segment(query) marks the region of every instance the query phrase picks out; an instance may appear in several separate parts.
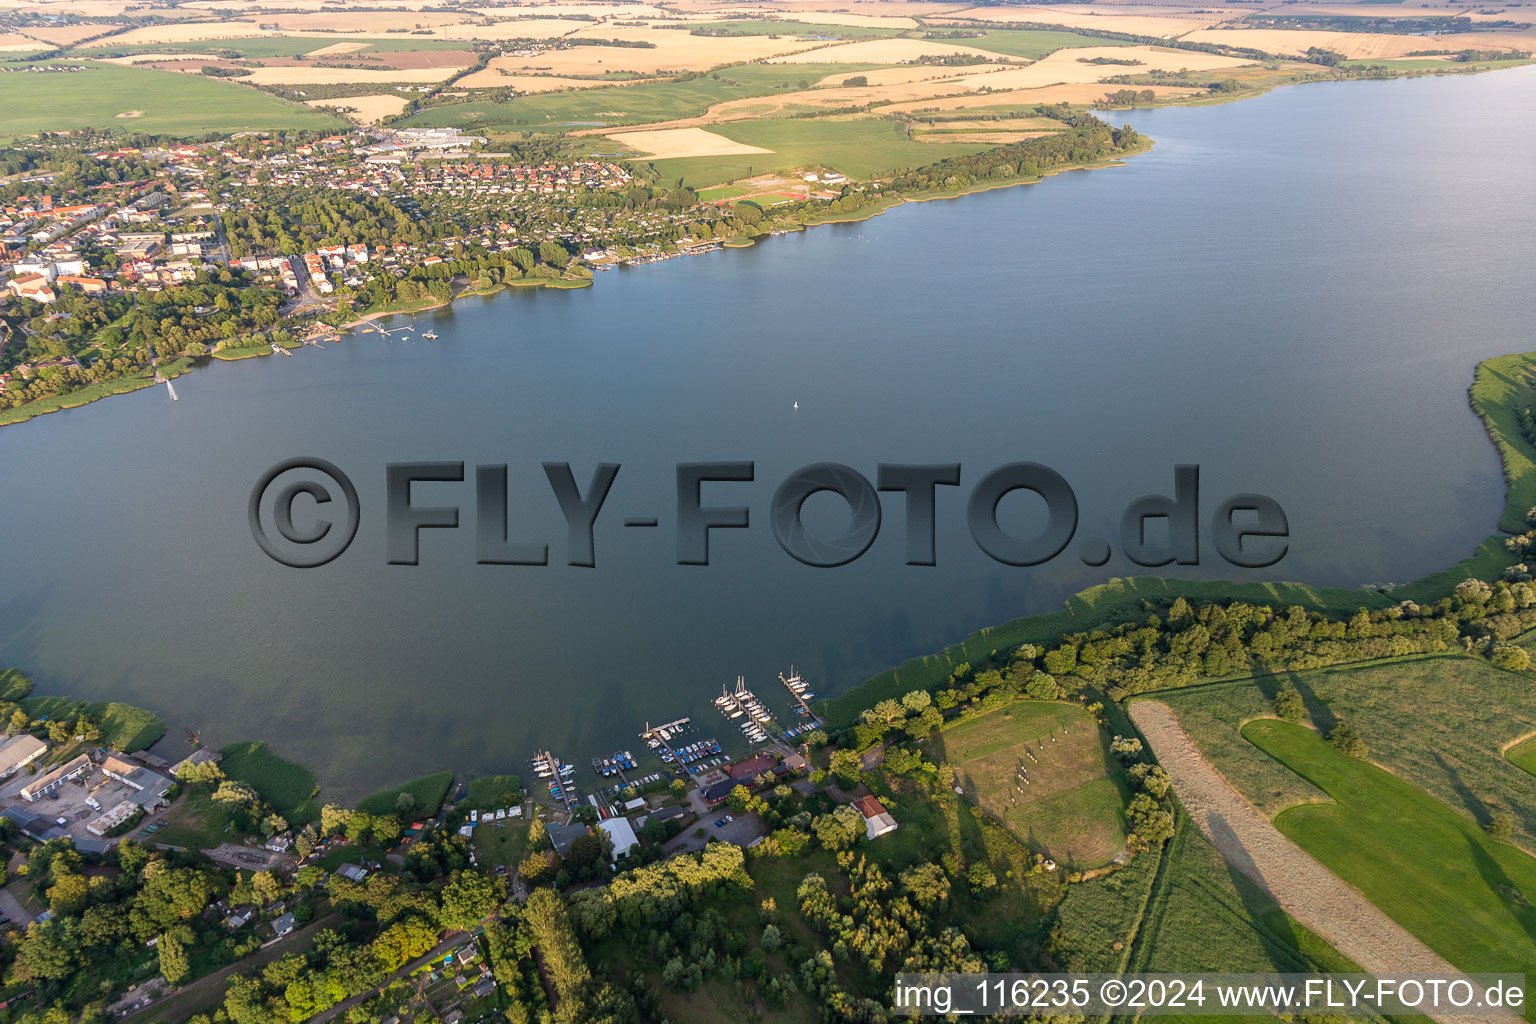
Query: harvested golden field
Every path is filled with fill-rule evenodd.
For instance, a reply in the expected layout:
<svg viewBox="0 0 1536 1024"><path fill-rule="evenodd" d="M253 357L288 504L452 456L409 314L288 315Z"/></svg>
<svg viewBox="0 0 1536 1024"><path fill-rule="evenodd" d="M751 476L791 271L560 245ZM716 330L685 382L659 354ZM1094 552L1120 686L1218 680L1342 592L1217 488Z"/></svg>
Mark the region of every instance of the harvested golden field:
<svg viewBox="0 0 1536 1024"><path fill-rule="evenodd" d="M531 39L552 39L572 33L580 29L592 27L592 22L567 18L518 18L511 20L498 21L494 26L487 26L468 24L444 28L435 33L444 38L473 38L490 40Z"/></svg>
<svg viewBox="0 0 1536 1024"><path fill-rule="evenodd" d="M97 35L106 30L107 26L96 24L84 24L49 27L28 27L24 34L32 38L57 46L69 46L82 39Z"/></svg>
<svg viewBox="0 0 1536 1024"><path fill-rule="evenodd" d="M703 71L723 64L744 62L823 45L819 42L772 38L765 36L711 37L695 36L683 29L658 29L611 25L588 25L574 34L588 38L636 40L654 43L654 49L587 45L546 52L532 57L506 57L498 59L498 66L513 71L541 71L564 76L599 75L614 71L626 71L647 74L663 71Z"/></svg>
<svg viewBox="0 0 1536 1024"><path fill-rule="evenodd" d="M1000 63L973 65L962 68L925 65L906 65L869 71L845 72L827 76L815 83L819 87L842 87L842 83L852 77L863 76L870 86L889 86L920 82L940 81L988 70L998 70L1008 66Z"/></svg>
<svg viewBox="0 0 1536 1024"><path fill-rule="evenodd" d="M773 58L767 63L844 63L897 64L914 62L925 56L966 55L979 56L991 62L998 62L1000 54L963 45L941 41L892 38L867 40L837 44L816 43L817 49ZM933 70L957 70L934 68Z"/></svg>
<svg viewBox="0 0 1536 1024"><path fill-rule="evenodd" d="M490 66L467 76L454 84L469 89L494 88L510 88L525 94L559 91L567 89L581 89L614 84L600 79L575 78L508 73L504 73L496 63L503 58L494 58Z"/></svg>
<svg viewBox="0 0 1536 1024"><path fill-rule="evenodd" d="M181 53L148 52L114 57L92 58L101 63L124 65L146 65L177 64L196 65L199 69L204 63L229 64L225 57L207 53Z"/></svg>
<svg viewBox="0 0 1536 1024"><path fill-rule="evenodd" d="M337 107L354 108L344 115L358 124L375 123L385 117L400 113L409 102L407 97L391 94L372 94L336 99L306 100L307 105L314 107Z"/></svg>
<svg viewBox="0 0 1536 1024"><path fill-rule="evenodd" d="M1250 10L1199 8L1210 13L1196 13L1195 9L1118 7L1106 5L1074 5L1061 5L973 8L935 17L936 22L959 20L990 22L1029 22L1093 30L1122 32L1157 37L1178 36L1185 32L1216 24L1254 12Z"/></svg>
<svg viewBox="0 0 1536 1024"><path fill-rule="evenodd" d="M27 36L15 33L0 33L0 50L5 52L38 50L46 48L44 44Z"/></svg>
<svg viewBox="0 0 1536 1024"><path fill-rule="evenodd" d="M329 11L318 13L260 15L261 24L275 24L284 31L301 34L309 32L324 32L379 33L394 30L407 32L419 28L433 28L462 24L467 19L463 14L431 11L404 10L398 13L375 11Z"/></svg>
<svg viewBox="0 0 1536 1024"><path fill-rule="evenodd" d="M310 51L305 56L312 58L318 58L353 53L367 48L369 44L360 42L341 42L319 47L321 48Z"/></svg>
<svg viewBox="0 0 1536 1024"><path fill-rule="evenodd" d="M1415 51L1429 49L1470 49L1536 50L1536 31L1459 33L1450 38L1434 38L1416 35L1373 34L1326 31L1299 31L1272 29L1216 29L1196 32L1184 37L1188 41L1215 43L1253 48L1277 54L1300 55L1313 46L1341 53L1350 58L1363 59L1400 57Z"/></svg>
<svg viewBox="0 0 1536 1024"><path fill-rule="evenodd" d="M701 128L676 128L670 129L608 133L605 137L633 149L643 157L658 159L689 157L724 156L769 153L773 151L740 143Z"/></svg>
<svg viewBox="0 0 1536 1024"><path fill-rule="evenodd" d="M86 44L86 48L110 46L115 49L140 45L163 43L184 43L231 38L250 37L271 34L260 31L253 21L215 21L208 22L167 24L148 26Z"/></svg>
<svg viewBox="0 0 1536 1024"><path fill-rule="evenodd" d="M264 66L253 70L249 76L243 76L239 81L253 85L291 85L432 83L444 81L456 73L456 68L416 69L375 69L365 70L308 66L278 67Z"/></svg>

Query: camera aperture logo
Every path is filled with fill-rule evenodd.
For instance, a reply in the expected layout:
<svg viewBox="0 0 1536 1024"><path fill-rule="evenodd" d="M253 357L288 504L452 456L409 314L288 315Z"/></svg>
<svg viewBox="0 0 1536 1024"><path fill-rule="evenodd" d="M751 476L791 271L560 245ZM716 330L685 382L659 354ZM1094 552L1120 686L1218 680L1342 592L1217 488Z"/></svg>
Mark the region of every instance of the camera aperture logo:
<svg viewBox="0 0 1536 1024"><path fill-rule="evenodd" d="M787 554L809 567L832 568L855 562L873 547L883 525L881 491L905 496L905 565L935 566L937 488L961 486L961 464L878 464L875 482L850 466L825 461L800 468L778 485L767 511L774 538ZM246 505L250 528L261 551L285 566L316 569L346 552L358 533L362 512L357 489L345 472L324 459L305 457L282 461L259 476ZM1014 461L986 472L971 490L965 515L970 536L981 551L999 563L1020 567L1039 566L1061 555L1075 539L1080 521L1077 497L1065 478L1044 464ZM1199 465L1175 466L1173 496L1145 495L1127 504L1120 519L1119 550L1139 567L1201 564ZM679 565L709 565L711 531L751 528L749 506L703 503L706 483L714 500L731 485L755 482L755 465L752 461L682 462L676 465L676 560ZM388 565L419 565L422 529L460 529L460 506L421 506L411 501L414 482L465 483L465 462L389 462L384 468L386 498L383 519ZM1210 519L1210 537L1217 554L1230 565L1249 569L1275 566L1289 551L1289 523L1278 501L1245 492L1221 500ZM510 539L508 532L508 465L484 464L474 466L473 502L477 565L549 566L548 540ZM567 565L596 567L594 529L621 467L616 463L600 463L583 491L568 462L544 462L544 475L567 525ZM999 523L998 508L1005 497L1022 489L1044 500L1048 521L1032 536L1016 536ZM813 494L835 493L848 506L849 524L841 535L816 535L804 524L803 508ZM1104 566L1113 555L1110 541L1093 536L1080 540L1076 554L1086 566ZM624 527L658 528L658 516L625 517ZM1147 530L1158 519L1163 529Z"/></svg>

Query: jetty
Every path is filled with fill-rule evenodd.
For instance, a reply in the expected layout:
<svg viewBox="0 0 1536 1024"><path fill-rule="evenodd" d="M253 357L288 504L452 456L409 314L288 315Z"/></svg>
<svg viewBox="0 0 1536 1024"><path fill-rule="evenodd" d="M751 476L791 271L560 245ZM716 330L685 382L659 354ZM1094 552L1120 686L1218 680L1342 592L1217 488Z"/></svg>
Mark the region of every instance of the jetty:
<svg viewBox="0 0 1536 1024"><path fill-rule="evenodd" d="M536 775L547 784L550 795L561 802L568 811L573 809L579 798L575 785L571 778L575 770L572 766L564 764L549 750L541 752L529 761Z"/></svg>
<svg viewBox="0 0 1536 1024"><path fill-rule="evenodd" d="M794 713L802 720L799 724L785 731L784 738L792 740L804 733L820 727L821 723L813 711L810 702L816 697L809 685L792 666L787 677L781 672L779 679L791 696Z"/></svg>

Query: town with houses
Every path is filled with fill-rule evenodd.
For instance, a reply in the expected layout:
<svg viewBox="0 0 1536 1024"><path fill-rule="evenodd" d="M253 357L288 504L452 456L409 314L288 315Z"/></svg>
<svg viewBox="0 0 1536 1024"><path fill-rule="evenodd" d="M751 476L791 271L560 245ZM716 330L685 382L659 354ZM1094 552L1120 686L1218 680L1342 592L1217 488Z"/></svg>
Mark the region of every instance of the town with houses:
<svg viewBox="0 0 1536 1024"><path fill-rule="evenodd" d="M194 298L176 308L186 327L179 343L157 339L142 350L149 357L249 354L294 344L377 313L421 308L465 290L486 291L511 283L582 286L594 272L716 250L724 241L757 231L759 209L704 202L690 190L660 188L632 164L565 153L490 152L485 139L450 128L376 128L323 137L256 132L205 143L87 147L69 152L79 162L69 171L20 172L0 181L0 408L14 407L121 373L146 371L146 360L104 344L81 313L80 301L103 303L95 322L110 328L146 294L176 300L175 289L213 281L224 287L265 289L277 295L276 315L214 317L219 333L197 341L196 319L211 315L209 305ZM774 204L833 201L854 187L843 175L823 171L772 183Z"/></svg>

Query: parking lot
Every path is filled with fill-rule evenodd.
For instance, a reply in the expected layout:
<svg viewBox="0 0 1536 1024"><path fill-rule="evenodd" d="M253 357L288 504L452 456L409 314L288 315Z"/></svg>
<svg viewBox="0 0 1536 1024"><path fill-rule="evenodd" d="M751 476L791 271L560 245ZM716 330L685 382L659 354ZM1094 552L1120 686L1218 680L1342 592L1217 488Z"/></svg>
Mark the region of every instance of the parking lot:
<svg viewBox="0 0 1536 1024"><path fill-rule="evenodd" d="M20 790L36 777L23 770L0 786L0 800L51 820L67 830L72 838L91 840L101 838L93 835L86 828L87 824L137 793L132 787L109 777L98 767L94 767L81 777L59 786L35 802L29 802L20 796ZM88 798L94 799L101 809L93 808L86 802Z"/></svg>

